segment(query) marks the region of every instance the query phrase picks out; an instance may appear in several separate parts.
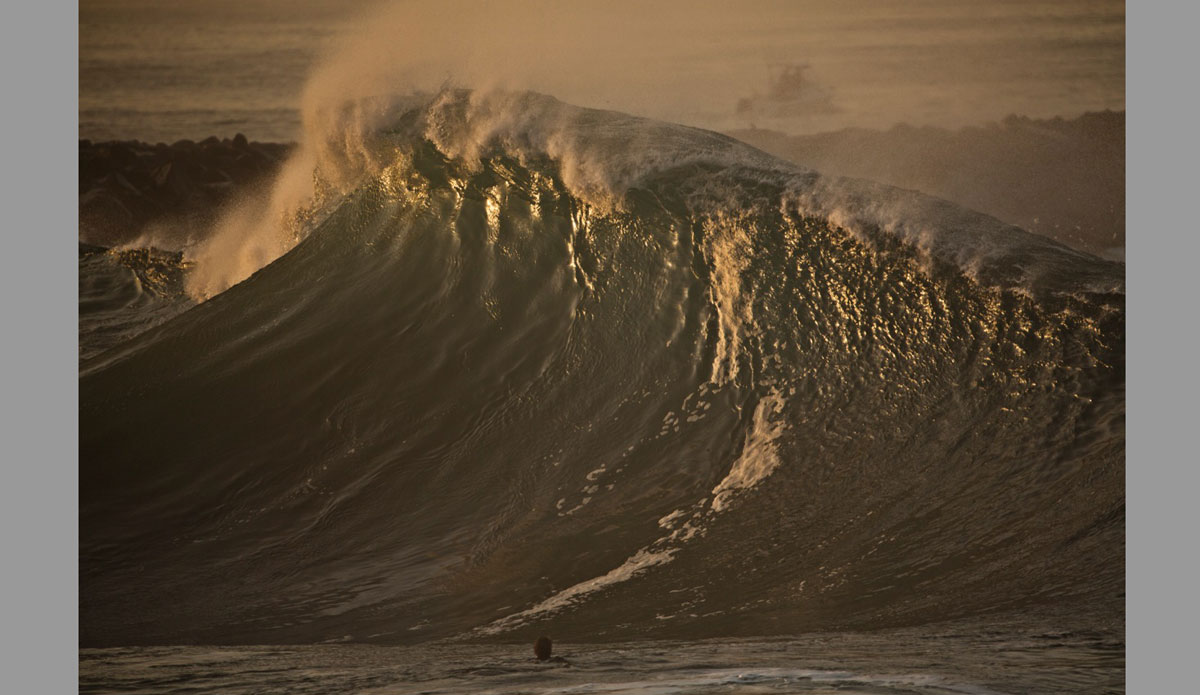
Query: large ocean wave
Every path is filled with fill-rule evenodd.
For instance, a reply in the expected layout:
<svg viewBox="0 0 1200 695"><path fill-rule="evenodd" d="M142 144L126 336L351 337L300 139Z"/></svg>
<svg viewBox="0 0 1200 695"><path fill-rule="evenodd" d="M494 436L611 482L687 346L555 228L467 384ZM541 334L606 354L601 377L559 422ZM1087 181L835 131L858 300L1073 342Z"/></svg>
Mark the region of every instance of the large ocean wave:
<svg viewBox="0 0 1200 695"><path fill-rule="evenodd" d="M81 369L81 631L84 644L370 641L553 634L576 639L787 633L918 624L968 616L1063 611L1119 623L1124 599L1124 268L936 199L867 182L826 178L710 132L570 106L538 94L447 91L418 99L362 102L330 113L260 209L240 209L191 255L187 284L202 303L83 362Z"/></svg>

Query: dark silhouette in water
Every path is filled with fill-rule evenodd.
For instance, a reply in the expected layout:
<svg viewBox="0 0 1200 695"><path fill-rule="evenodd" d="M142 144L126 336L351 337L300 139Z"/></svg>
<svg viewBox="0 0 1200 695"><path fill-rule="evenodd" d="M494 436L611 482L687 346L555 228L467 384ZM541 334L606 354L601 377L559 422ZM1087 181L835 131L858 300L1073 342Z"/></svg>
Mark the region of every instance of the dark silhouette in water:
<svg viewBox="0 0 1200 695"><path fill-rule="evenodd" d="M550 659L552 651L552 642L548 637L542 636L537 639L534 646L534 652L538 660L545 661Z"/></svg>

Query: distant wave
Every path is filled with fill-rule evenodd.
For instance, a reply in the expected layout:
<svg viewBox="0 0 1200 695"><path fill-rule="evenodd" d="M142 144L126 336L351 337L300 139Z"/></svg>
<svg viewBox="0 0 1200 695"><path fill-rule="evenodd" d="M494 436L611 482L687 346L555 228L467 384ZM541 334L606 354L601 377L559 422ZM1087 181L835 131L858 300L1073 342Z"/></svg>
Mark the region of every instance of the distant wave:
<svg viewBox="0 0 1200 695"><path fill-rule="evenodd" d="M1071 610L1105 619L1121 615L1124 583L1124 268L920 194L854 180L825 178L715 133L567 105L538 94L449 91L408 100L359 102L329 113L259 209L241 209L189 256L188 288L204 302L82 363L81 383L81 631L84 644L201 642L414 641L443 637L520 636L547 629L566 639L759 634L911 624L998 612Z"/></svg>
<svg viewBox="0 0 1200 695"><path fill-rule="evenodd" d="M997 123L955 130L899 125L883 132L852 128L822 134L792 136L761 129L737 130L730 134L777 156L818 169L822 172L864 178L899 187L919 190L990 215L1096 255L1124 260L1125 237L1125 112L1090 112L1073 119L1034 119L1010 116Z"/></svg>

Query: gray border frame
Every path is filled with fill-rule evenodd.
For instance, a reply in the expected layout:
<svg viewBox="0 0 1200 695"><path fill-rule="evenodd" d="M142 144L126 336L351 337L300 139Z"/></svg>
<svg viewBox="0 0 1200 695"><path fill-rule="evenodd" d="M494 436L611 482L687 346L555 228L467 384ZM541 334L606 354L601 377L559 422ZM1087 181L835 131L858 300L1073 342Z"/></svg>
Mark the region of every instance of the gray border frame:
<svg viewBox="0 0 1200 695"><path fill-rule="evenodd" d="M1191 3L1139 2L1126 8L1127 347L1126 538L1126 686L1133 693L1186 692L1195 687L1194 656L1200 641L1195 634L1200 618L1200 599L1194 594L1198 563L1195 540L1197 475L1195 447L1196 388L1195 349L1197 338L1194 311L1188 311L1197 294L1195 264L1200 251L1193 212L1200 159L1197 130L1200 97L1195 88L1197 6Z"/></svg>
<svg viewBox="0 0 1200 695"><path fill-rule="evenodd" d="M0 63L5 87L3 176L4 232L0 293L3 303L3 397L4 479L0 509L4 551L3 590L5 601L2 678L5 693L76 692L78 688L78 487L77 235L62 232L77 229L78 209L78 4L72 1L7 3L0 12Z"/></svg>

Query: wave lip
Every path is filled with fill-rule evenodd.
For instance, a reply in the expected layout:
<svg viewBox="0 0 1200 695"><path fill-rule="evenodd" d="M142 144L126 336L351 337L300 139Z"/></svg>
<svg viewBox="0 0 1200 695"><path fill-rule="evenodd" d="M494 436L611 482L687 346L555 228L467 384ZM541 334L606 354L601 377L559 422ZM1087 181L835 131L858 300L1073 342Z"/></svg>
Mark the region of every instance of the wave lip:
<svg viewBox="0 0 1200 695"><path fill-rule="evenodd" d="M810 170L773 157L729 137L712 132L613 112L576 107L537 93L448 89L432 94L362 99L310 112L304 142L278 177L274 192L257 212L241 207L229 213L212 238L191 253L200 267L192 282L193 294L203 299L225 289L286 252L322 219L329 206L364 182L381 176L394 183L406 181L425 147L471 171L479 169L482 158L509 157L525 169L561 182L573 197L602 213L624 209L629 192L650 189L658 178L685 178L688 171L702 170L720 176L691 178L705 183L690 191L689 207L710 206L709 214L740 203L728 194L749 182L787 191L777 202L792 207L796 214L819 218L867 239L879 234L918 250L928 261L952 264L981 283L1026 291L1124 293L1123 265L1099 259L943 201L917 193L852 179L822 177Z"/></svg>
<svg viewBox="0 0 1200 695"><path fill-rule="evenodd" d="M1066 289L1060 277L1080 273L1080 266L1088 267L1091 291L1124 293L1123 268L1110 261L1104 261L983 215L922 194L848 178L819 177L813 171L776 158L721 134L614 113L574 107L547 96L531 93L450 91L445 91L400 119L410 126L389 131L405 140L428 140L447 157L475 165L484 153L499 152L515 157L526 166L548 161L574 196L600 209L620 208L628 191L646 187L657 177L694 168L736 172L736 177L787 186L783 204L793 206L798 214L819 218L864 237L881 230L938 261L953 264L983 283L1034 291L1045 286ZM715 207L738 203L717 189ZM692 204L700 204L701 188Z"/></svg>

